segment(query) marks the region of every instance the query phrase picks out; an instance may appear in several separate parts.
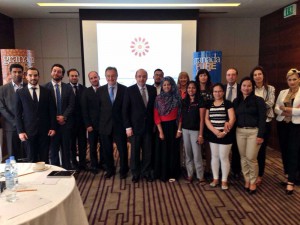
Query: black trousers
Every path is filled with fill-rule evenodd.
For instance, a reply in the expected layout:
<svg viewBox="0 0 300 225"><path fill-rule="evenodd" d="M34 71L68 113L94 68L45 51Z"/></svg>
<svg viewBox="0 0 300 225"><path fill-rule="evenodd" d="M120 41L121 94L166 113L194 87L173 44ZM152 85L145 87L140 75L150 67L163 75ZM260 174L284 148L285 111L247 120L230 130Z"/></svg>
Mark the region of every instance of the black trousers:
<svg viewBox="0 0 300 225"><path fill-rule="evenodd" d="M59 125L57 129L56 128L56 133L52 138L51 136L50 151L50 160L52 165L60 166L59 156L59 152L61 149L62 163L62 167L65 169L71 169L71 129Z"/></svg>
<svg viewBox="0 0 300 225"><path fill-rule="evenodd" d="M241 172L241 161L239 152L236 139L236 135L234 135L234 138L231 149L232 153L231 164L231 169L233 174L240 174ZM234 130L230 131L236 133L235 127Z"/></svg>
<svg viewBox="0 0 300 225"><path fill-rule="evenodd" d="M114 142L116 143L120 158L120 174L123 174L122 175L127 173L129 169L128 164L128 156L127 143L127 139L125 131L121 134L118 134L114 132L111 133L113 134L107 135L101 134L100 136L103 147L104 159L106 166L106 171L109 173L114 173L115 171L114 159L113 152L113 146Z"/></svg>
<svg viewBox="0 0 300 225"><path fill-rule="evenodd" d="M300 124L293 124L292 122L288 123L282 122L278 122L277 125L277 129L280 147L281 149L283 165L285 174L288 174L288 181L293 183L295 182L298 169L299 160L300 148L300 141L299 143L298 139L300 136Z"/></svg>
<svg viewBox="0 0 300 225"><path fill-rule="evenodd" d="M95 168L99 167L99 166L104 164L104 160L103 145L101 142L98 130L93 130L92 132L88 132L88 140L90 147L90 153L91 167ZM99 142L100 144L100 158L98 161L97 147Z"/></svg>
<svg viewBox="0 0 300 225"><path fill-rule="evenodd" d="M131 145L131 160L130 165L131 171L133 176L150 176L151 174L151 165L152 145L152 130L150 130L143 134L139 135L134 135L129 138ZM141 158L141 151L142 153L142 161Z"/></svg>
<svg viewBox="0 0 300 225"><path fill-rule="evenodd" d="M23 148L17 132L16 130L14 131L10 131L4 130L5 135L6 139L6 146L8 154L8 156L15 156L16 159L23 158L24 158L24 148Z"/></svg>
<svg viewBox="0 0 300 225"><path fill-rule="evenodd" d="M41 130L40 132L33 136L29 136L28 140L26 142L26 147L28 159L29 162L34 162L43 161L48 164L49 162L49 148L50 138L47 131L42 132Z"/></svg>
<svg viewBox="0 0 300 225"><path fill-rule="evenodd" d="M71 137L71 157L73 165L77 166L78 163L76 159L77 146L78 144L79 160L79 165L84 166L86 165L86 154L87 146L86 129L83 124L78 124L77 126L76 124L72 130Z"/></svg>

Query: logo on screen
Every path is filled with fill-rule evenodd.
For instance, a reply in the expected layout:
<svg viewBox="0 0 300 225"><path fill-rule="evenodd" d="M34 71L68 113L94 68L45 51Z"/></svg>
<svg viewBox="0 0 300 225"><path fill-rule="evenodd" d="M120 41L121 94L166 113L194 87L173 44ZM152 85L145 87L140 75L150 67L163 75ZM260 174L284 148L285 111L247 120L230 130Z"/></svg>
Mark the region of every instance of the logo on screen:
<svg viewBox="0 0 300 225"><path fill-rule="evenodd" d="M135 40L131 41L130 49L131 47L131 52L136 56L141 57L146 55L149 51L150 46L149 45L148 41L144 38L138 37L133 39Z"/></svg>

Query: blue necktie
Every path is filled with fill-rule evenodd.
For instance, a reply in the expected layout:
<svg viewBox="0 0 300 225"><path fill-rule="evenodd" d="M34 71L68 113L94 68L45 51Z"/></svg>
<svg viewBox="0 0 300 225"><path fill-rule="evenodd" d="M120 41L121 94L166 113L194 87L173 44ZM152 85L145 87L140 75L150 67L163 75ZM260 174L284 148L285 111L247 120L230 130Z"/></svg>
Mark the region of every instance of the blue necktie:
<svg viewBox="0 0 300 225"><path fill-rule="evenodd" d="M59 85L57 84L55 84L56 97L57 109L57 115L61 115L62 112L61 107L61 96L59 88Z"/></svg>
<svg viewBox="0 0 300 225"><path fill-rule="evenodd" d="M110 94L110 98L112 105L114 102L114 88L112 85L110 88L109 96Z"/></svg>

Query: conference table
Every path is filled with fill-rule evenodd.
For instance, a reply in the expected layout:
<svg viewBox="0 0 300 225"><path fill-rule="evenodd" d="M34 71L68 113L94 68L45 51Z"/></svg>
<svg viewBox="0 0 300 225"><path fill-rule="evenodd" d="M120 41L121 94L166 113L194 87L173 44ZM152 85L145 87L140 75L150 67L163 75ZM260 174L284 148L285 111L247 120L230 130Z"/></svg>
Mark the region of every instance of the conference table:
<svg viewBox="0 0 300 225"><path fill-rule="evenodd" d="M28 225L51 225L55 224L60 225L84 225L88 224L87 218L80 195L75 180L73 176L64 178L47 178L47 176L51 171L64 170L58 166L46 165L45 169L41 171L34 170L36 164L32 163L18 163L19 184L17 188L17 200L14 202L7 202L4 192L0 195L0 225L7 225L21 224ZM0 164L0 172L4 172L4 164ZM3 176L0 180L4 180Z"/></svg>

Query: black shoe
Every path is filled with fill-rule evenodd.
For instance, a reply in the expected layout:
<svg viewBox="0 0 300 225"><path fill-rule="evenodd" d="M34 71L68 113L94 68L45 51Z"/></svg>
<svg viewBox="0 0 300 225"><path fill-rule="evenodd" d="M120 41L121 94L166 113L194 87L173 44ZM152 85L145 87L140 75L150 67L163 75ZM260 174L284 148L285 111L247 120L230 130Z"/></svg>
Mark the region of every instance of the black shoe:
<svg viewBox="0 0 300 225"><path fill-rule="evenodd" d="M249 194L252 195L256 194L257 190L258 189L251 190L250 188L249 190Z"/></svg>
<svg viewBox="0 0 300 225"><path fill-rule="evenodd" d="M104 176L104 178L109 179L116 174L113 172L106 172Z"/></svg>
<svg viewBox="0 0 300 225"><path fill-rule="evenodd" d="M291 183L289 182L288 181L287 186L291 186L293 189L291 190L286 189L286 194L288 195L292 195L294 190L294 184L295 183Z"/></svg>
<svg viewBox="0 0 300 225"><path fill-rule="evenodd" d="M287 186L287 182L285 181L280 181L280 185L283 186Z"/></svg>
<svg viewBox="0 0 300 225"><path fill-rule="evenodd" d="M134 183L138 183L139 181L139 177L137 176L133 176L132 179L133 184Z"/></svg>
<svg viewBox="0 0 300 225"><path fill-rule="evenodd" d="M98 168L94 167L91 167L89 170L90 172L94 174L98 174L99 172Z"/></svg>
<svg viewBox="0 0 300 225"><path fill-rule="evenodd" d="M127 177L127 173L122 174L124 173L120 174L120 179L126 179Z"/></svg>
<svg viewBox="0 0 300 225"><path fill-rule="evenodd" d="M87 171L87 166L85 165L79 165L78 168L80 171Z"/></svg>
<svg viewBox="0 0 300 225"><path fill-rule="evenodd" d="M145 178L147 182L153 182L153 177L150 175L145 176L143 177Z"/></svg>

